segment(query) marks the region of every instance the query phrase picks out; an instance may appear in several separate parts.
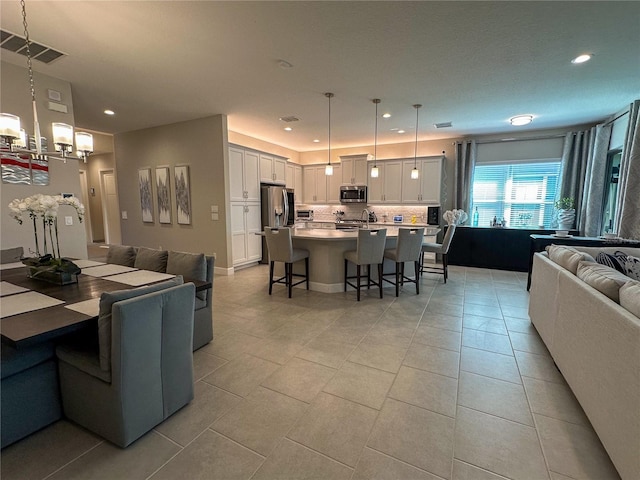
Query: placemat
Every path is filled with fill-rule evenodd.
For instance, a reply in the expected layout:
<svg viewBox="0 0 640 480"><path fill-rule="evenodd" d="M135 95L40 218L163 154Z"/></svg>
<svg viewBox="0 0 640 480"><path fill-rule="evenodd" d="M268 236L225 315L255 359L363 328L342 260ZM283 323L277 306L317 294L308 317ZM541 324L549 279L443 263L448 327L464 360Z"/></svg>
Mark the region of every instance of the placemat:
<svg viewBox="0 0 640 480"><path fill-rule="evenodd" d="M114 264L105 264L102 265L86 268L82 270L83 274L96 277L102 277L114 275L132 271L136 270L135 268Z"/></svg>
<svg viewBox="0 0 640 480"><path fill-rule="evenodd" d="M28 292L11 295L3 298L0 307L0 318L3 318L14 315L46 308L65 303L62 301L37 292L29 291Z"/></svg>
<svg viewBox="0 0 640 480"><path fill-rule="evenodd" d="M99 304L100 298L94 298L92 299L68 305L65 305L65 308L81 313L94 317L97 317L99 313Z"/></svg>
<svg viewBox="0 0 640 480"><path fill-rule="evenodd" d="M101 262L92 260L85 259L82 259L78 260L73 260L73 263L77 265L78 267L82 268L86 268L105 264L105 262Z"/></svg>
<svg viewBox="0 0 640 480"><path fill-rule="evenodd" d="M139 270L131 272L110 276L106 279L109 280L133 286L140 286L176 277L175 275L144 270Z"/></svg>
<svg viewBox="0 0 640 480"><path fill-rule="evenodd" d="M8 295L12 295L18 293L29 291L28 288L18 286L5 281L0 281L0 298Z"/></svg>
<svg viewBox="0 0 640 480"><path fill-rule="evenodd" d="M21 262L14 262L12 263L0 264L0 270L10 269L24 267L25 265Z"/></svg>

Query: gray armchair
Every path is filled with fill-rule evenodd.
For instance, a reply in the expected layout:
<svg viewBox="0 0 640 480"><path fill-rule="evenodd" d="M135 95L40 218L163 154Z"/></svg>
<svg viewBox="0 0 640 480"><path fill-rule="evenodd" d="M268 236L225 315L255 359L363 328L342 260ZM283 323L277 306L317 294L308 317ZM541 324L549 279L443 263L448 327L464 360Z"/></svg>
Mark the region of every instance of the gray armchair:
<svg viewBox="0 0 640 480"><path fill-rule="evenodd" d="M131 290L101 294L101 307L112 305L109 313L111 343L109 369L105 371L101 366L98 351L83 344L59 345L56 351L59 361L60 386L64 413L68 418L124 448L192 400L194 395L192 346L195 287L189 283L160 290L152 291L148 287L133 290L137 295L131 296ZM104 336L105 328L99 330L99 337Z"/></svg>

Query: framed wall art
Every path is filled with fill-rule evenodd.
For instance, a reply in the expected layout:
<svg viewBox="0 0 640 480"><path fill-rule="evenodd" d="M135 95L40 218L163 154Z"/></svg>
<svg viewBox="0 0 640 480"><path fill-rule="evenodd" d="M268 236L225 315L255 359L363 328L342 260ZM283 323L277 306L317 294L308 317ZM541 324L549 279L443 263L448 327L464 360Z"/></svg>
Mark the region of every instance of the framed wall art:
<svg viewBox="0 0 640 480"><path fill-rule="evenodd" d="M191 211L190 190L189 165L179 165L174 167L175 188L177 211L177 223L180 224L187 225L191 224Z"/></svg>
<svg viewBox="0 0 640 480"><path fill-rule="evenodd" d="M138 177L142 216L142 221L146 223L153 223L153 204L152 193L151 172L151 168L142 168L138 170Z"/></svg>
<svg viewBox="0 0 640 480"><path fill-rule="evenodd" d="M171 208L170 185L170 178L169 167L158 167L155 169L156 177L156 189L158 208L158 220L160 224L171 224Z"/></svg>

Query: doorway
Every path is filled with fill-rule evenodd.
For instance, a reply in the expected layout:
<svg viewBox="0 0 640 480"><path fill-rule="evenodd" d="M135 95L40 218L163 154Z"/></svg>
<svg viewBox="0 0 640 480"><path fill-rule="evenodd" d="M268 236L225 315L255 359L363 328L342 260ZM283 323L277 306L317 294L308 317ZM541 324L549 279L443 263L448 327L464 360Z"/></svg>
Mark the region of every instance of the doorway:
<svg viewBox="0 0 640 480"><path fill-rule="evenodd" d="M121 244L121 234L119 216L119 206L117 192L116 180L114 170L100 170L100 182L102 202L102 206L104 223L105 241L106 244Z"/></svg>

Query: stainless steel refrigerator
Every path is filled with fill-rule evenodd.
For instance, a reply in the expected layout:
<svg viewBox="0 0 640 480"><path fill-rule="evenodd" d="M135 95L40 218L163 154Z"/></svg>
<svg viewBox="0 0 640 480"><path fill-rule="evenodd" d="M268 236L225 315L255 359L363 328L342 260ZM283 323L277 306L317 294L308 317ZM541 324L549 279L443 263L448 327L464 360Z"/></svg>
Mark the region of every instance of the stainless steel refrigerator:
<svg viewBox="0 0 640 480"><path fill-rule="evenodd" d="M261 220L263 228L270 227L293 227L295 220L294 195L294 190L287 187L261 184ZM268 252L265 239L263 237L262 244L262 258L261 263L268 263Z"/></svg>

